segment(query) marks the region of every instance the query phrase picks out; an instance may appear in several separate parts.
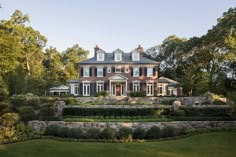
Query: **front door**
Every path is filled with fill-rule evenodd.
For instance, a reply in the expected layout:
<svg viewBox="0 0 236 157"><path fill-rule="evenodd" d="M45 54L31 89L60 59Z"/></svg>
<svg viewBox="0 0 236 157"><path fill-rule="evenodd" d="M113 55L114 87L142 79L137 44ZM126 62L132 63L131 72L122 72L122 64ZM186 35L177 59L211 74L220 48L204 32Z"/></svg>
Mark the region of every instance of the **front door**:
<svg viewBox="0 0 236 157"><path fill-rule="evenodd" d="M120 96L121 92L121 88L120 85L116 85L116 96Z"/></svg>

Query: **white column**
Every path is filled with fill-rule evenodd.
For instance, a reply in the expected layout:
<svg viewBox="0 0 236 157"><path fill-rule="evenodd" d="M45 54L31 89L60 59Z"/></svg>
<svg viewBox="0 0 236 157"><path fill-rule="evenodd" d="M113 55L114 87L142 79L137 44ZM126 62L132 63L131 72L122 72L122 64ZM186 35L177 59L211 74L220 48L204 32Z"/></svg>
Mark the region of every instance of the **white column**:
<svg viewBox="0 0 236 157"><path fill-rule="evenodd" d="M111 85L111 79L109 82L109 86L110 90L109 93L110 91L110 96L112 96L112 93L111 88L112 90Z"/></svg>
<svg viewBox="0 0 236 157"><path fill-rule="evenodd" d="M83 85L82 90L82 96L84 96L84 81L83 83L82 87Z"/></svg>
<svg viewBox="0 0 236 157"><path fill-rule="evenodd" d="M125 94L127 97L127 79L126 82L126 87L125 90L126 88Z"/></svg>

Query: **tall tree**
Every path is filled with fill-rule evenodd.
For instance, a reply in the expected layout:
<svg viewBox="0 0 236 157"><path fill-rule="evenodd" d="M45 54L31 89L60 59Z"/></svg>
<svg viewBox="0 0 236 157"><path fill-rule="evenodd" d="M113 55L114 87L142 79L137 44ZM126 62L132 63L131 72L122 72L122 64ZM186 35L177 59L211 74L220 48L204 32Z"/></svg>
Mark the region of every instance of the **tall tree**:
<svg viewBox="0 0 236 157"><path fill-rule="evenodd" d="M43 72L42 59L43 61L43 54L42 50L45 45L47 41L45 37L31 27L24 25L29 21L29 17L28 15L24 15L21 11L17 10L16 10L13 15L12 15L10 20L3 20L2 19L1 24L5 29L10 30L11 34L18 43L17 46L21 47L20 48L21 60L19 61L23 63L21 65L27 72L28 76L33 76L38 77L42 76Z"/></svg>
<svg viewBox="0 0 236 157"><path fill-rule="evenodd" d="M45 75L45 80L47 80L49 84L49 86L52 86L58 84L65 83L66 79L65 78L64 70L64 66L62 62L62 58L60 54L57 50L56 48L51 47L48 49L46 49L45 57L44 62L45 70L46 68Z"/></svg>
<svg viewBox="0 0 236 157"><path fill-rule="evenodd" d="M88 51L85 50L78 46L80 45L77 44L69 48L62 54L63 58L63 62L65 66L64 73L65 71L66 80L74 79L78 79L79 75L78 74L78 70L77 63L78 63L86 59L88 55Z"/></svg>
<svg viewBox="0 0 236 157"><path fill-rule="evenodd" d="M156 58L156 60L160 60L161 62L160 68L163 75L167 75L171 78L176 79L176 70L178 62L178 57L179 55L182 51L181 47L186 41L186 39L184 38L180 38L175 35L171 35L164 40L160 46L159 44L159 54Z"/></svg>

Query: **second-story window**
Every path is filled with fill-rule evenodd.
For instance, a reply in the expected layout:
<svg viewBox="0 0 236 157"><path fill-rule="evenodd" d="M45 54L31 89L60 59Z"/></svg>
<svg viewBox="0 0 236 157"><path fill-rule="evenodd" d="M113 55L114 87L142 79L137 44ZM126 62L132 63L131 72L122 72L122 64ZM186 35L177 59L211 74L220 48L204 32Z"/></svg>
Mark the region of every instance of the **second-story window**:
<svg viewBox="0 0 236 157"><path fill-rule="evenodd" d="M102 67L98 67L97 70L97 77L103 77L103 68Z"/></svg>
<svg viewBox="0 0 236 157"><path fill-rule="evenodd" d="M116 66L115 69L116 74L117 73L121 73L121 67L120 66Z"/></svg>
<svg viewBox="0 0 236 157"><path fill-rule="evenodd" d="M129 67L127 65L125 68L125 73L129 73Z"/></svg>
<svg viewBox="0 0 236 157"><path fill-rule="evenodd" d="M107 69L107 73L111 73L111 66L108 66Z"/></svg>
<svg viewBox="0 0 236 157"><path fill-rule="evenodd" d="M148 67L147 70L147 75L148 77L152 77L153 75L153 67Z"/></svg>
<svg viewBox="0 0 236 157"><path fill-rule="evenodd" d="M89 77L90 71L89 72L89 67L84 67L83 70L83 77Z"/></svg>
<svg viewBox="0 0 236 157"><path fill-rule="evenodd" d="M135 77L139 77L139 67L134 67L133 70L133 76Z"/></svg>

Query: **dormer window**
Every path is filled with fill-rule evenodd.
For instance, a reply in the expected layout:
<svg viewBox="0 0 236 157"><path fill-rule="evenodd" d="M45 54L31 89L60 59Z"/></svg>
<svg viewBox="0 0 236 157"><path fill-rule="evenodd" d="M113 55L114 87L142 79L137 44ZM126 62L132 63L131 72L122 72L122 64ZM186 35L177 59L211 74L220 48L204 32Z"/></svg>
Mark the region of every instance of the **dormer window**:
<svg viewBox="0 0 236 157"><path fill-rule="evenodd" d="M123 50L117 49L113 51L114 57L114 61L122 61L122 54L125 52L121 51Z"/></svg>
<svg viewBox="0 0 236 157"><path fill-rule="evenodd" d="M115 61L121 61L122 59L122 53L115 53Z"/></svg>
<svg viewBox="0 0 236 157"><path fill-rule="evenodd" d="M97 61L104 61L104 53L98 52L97 55Z"/></svg>
<svg viewBox="0 0 236 157"><path fill-rule="evenodd" d="M133 52L132 55L132 60L135 61L139 61L140 60L140 56L139 52Z"/></svg>

